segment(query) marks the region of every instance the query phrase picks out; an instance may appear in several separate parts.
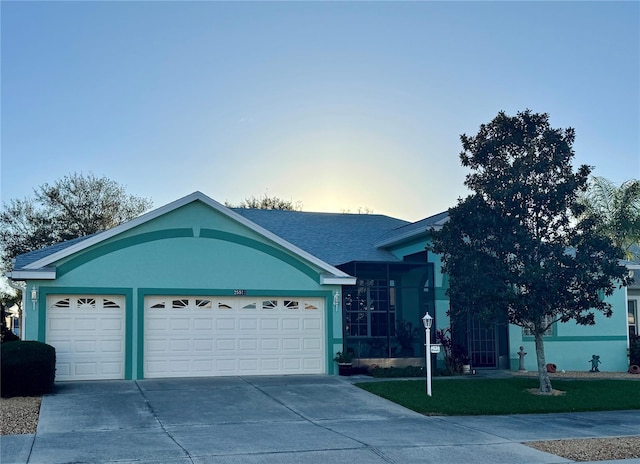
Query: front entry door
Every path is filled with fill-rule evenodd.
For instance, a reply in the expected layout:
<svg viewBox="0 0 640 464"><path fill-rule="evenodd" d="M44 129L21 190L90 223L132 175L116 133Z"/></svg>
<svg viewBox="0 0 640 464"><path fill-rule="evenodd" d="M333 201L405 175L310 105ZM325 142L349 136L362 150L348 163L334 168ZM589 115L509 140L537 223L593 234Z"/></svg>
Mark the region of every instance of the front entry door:
<svg viewBox="0 0 640 464"><path fill-rule="evenodd" d="M488 324L476 317L471 317L469 339L471 351L471 363L474 368L497 368L497 348L495 324Z"/></svg>

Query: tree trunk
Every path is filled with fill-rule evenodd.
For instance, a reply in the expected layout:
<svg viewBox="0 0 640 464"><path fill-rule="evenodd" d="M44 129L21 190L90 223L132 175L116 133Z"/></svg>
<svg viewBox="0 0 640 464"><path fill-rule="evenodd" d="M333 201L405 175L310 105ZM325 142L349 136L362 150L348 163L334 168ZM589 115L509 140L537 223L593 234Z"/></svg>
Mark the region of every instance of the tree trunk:
<svg viewBox="0 0 640 464"><path fill-rule="evenodd" d="M546 394L550 394L552 392L552 388L549 376L546 367L544 348L543 333L534 333L538 372L540 393Z"/></svg>

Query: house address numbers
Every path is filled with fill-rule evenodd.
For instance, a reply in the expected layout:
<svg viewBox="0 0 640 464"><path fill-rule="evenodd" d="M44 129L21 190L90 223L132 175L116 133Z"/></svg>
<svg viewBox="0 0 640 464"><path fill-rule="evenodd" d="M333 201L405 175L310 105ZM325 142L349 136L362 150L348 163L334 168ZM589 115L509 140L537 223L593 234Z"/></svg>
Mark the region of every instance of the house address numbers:
<svg viewBox="0 0 640 464"><path fill-rule="evenodd" d="M246 296L247 292L246 290L242 289L237 289L233 291L233 295L236 296Z"/></svg>

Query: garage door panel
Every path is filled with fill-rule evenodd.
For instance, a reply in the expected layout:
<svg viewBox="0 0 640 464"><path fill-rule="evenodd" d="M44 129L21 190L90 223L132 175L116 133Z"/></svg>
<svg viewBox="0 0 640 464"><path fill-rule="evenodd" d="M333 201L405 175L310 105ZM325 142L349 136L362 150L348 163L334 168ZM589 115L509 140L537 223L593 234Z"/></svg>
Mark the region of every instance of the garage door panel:
<svg viewBox="0 0 640 464"><path fill-rule="evenodd" d="M199 352L209 352L213 350L213 340L211 339L198 339L194 340L194 351Z"/></svg>
<svg viewBox="0 0 640 464"><path fill-rule="evenodd" d="M264 372L273 373L277 373L282 370L281 365L281 358L273 358L271 359L267 358L261 360L261 367Z"/></svg>
<svg viewBox="0 0 640 464"><path fill-rule="evenodd" d="M173 352L190 352L191 350L190 344L190 340L188 339L175 339L170 341L170 350Z"/></svg>
<svg viewBox="0 0 640 464"><path fill-rule="evenodd" d="M77 331L85 331L96 332L97 325L95 317L77 317L75 320L74 329Z"/></svg>
<svg viewBox="0 0 640 464"><path fill-rule="evenodd" d="M68 362L58 361L60 360L56 359L56 376L57 378L62 377L67 377L70 375L71 369L71 364Z"/></svg>
<svg viewBox="0 0 640 464"><path fill-rule="evenodd" d="M258 360L254 358L250 359L240 359L238 365L239 370L242 372L247 372L247 371L251 373L258 371Z"/></svg>
<svg viewBox="0 0 640 464"><path fill-rule="evenodd" d="M258 346L259 340L255 339L241 339L239 340L238 341L238 350L241 352L257 352L258 350Z"/></svg>
<svg viewBox="0 0 640 464"><path fill-rule="evenodd" d="M275 338L264 339L264 338L260 340L260 349L264 351L270 351L279 350L280 348L280 339Z"/></svg>
<svg viewBox="0 0 640 464"><path fill-rule="evenodd" d="M166 342L163 338L162 340L146 339L145 342L146 350L151 353L164 353L167 351L166 346Z"/></svg>
<svg viewBox="0 0 640 464"><path fill-rule="evenodd" d="M194 320L194 326L193 328L197 331L209 331L213 329L213 318L210 316L206 317L198 317L198 318Z"/></svg>
<svg viewBox="0 0 640 464"><path fill-rule="evenodd" d="M59 318L49 318L48 329L56 331L58 333L68 333L72 331L73 327L69 322L67 318L63 318L57 317Z"/></svg>
<svg viewBox="0 0 640 464"><path fill-rule="evenodd" d="M101 329L106 332L107 331L121 332L123 329L124 321L119 317L112 317L108 318L101 318L100 323Z"/></svg>
<svg viewBox="0 0 640 464"><path fill-rule="evenodd" d="M170 323L170 329L176 331L188 331L190 328L190 321L187 319L171 319L169 325Z"/></svg>
<svg viewBox="0 0 640 464"><path fill-rule="evenodd" d="M73 380L124 379L125 335L125 297L116 295L48 295L47 300L47 317L46 342L56 348L56 381Z"/></svg>
<svg viewBox="0 0 640 464"><path fill-rule="evenodd" d="M145 299L144 348L144 377L163 377L235 375L252 375L286 373L325 373L324 346L324 312L318 309L322 307L322 300L304 300L289 298L258 299L243 297L221 299L213 297L172 297L166 301L180 301L180 309L152 308L148 302L156 298ZM209 300L209 307L204 309L196 305ZM311 310L302 310L306 307L316 308Z"/></svg>
<svg viewBox="0 0 640 464"><path fill-rule="evenodd" d="M284 338L282 341L282 346L284 351L299 350L300 350L301 346L301 342L300 338Z"/></svg>
<svg viewBox="0 0 640 464"><path fill-rule="evenodd" d="M100 340L100 351L107 353L119 353L123 352L124 348L122 340Z"/></svg>
<svg viewBox="0 0 640 464"><path fill-rule="evenodd" d="M318 369L322 366L319 360L314 358L305 358L303 361L305 369Z"/></svg>
<svg viewBox="0 0 640 464"><path fill-rule="evenodd" d="M275 319L276 318L271 319L264 318L260 320L260 329L263 331L277 331L279 328L279 320Z"/></svg>
<svg viewBox="0 0 640 464"><path fill-rule="evenodd" d="M283 330L300 330L301 325L299 324L301 323L300 319L287 318L282 320L282 326Z"/></svg>
<svg viewBox="0 0 640 464"><path fill-rule="evenodd" d="M216 349L219 351L235 351L236 349L236 340L234 339L220 339L216 340Z"/></svg>
<svg viewBox="0 0 640 464"><path fill-rule="evenodd" d="M252 318L241 318L238 322L238 326L240 331L256 331L258 327L258 322L256 319ZM268 329L268 327L262 327L263 330Z"/></svg>
<svg viewBox="0 0 640 464"><path fill-rule="evenodd" d="M77 377L97 377L98 370L96 362L76 362L74 366L74 375Z"/></svg>
<svg viewBox="0 0 640 464"><path fill-rule="evenodd" d="M288 359L286 358L282 360L283 370L288 371L297 371L301 369L301 360L296 358L291 359L291 358Z"/></svg>
<svg viewBox="0 0 640 464"><path fill-rule="evenodd" d="M149 332L158 331L163 331L167 330L168 321L164 319L154 318L152 319L148 319L145 325L145 327Z"/></svg>
<svg viewBox="0 0 640 464"><path fill-rule="evenodd" d="M212 372L214 368L214 362L211 360L194 360L193 363L193 368L195 372L202 372L206 373L208 372Z"/></svg>
<svg viewBox="0 0 640 464"><path fill-rule="evenodd" d="M232 375L238 370L236 366L236 359L219 359L216 363L216 367L215 371L225 374Z"/></svg>
<svg viewBox="0 0 640 464"><path fill-rule="evenodd" d="M94 353L98 350L96 349L97 345L97 342L90 340L79 340L74 345L74 351L79 354L86 353Z"/></svg>
<svg viewBox="0 0 640 464"><path fill-rule="evenodd" d="M304 320L303 321L303 330L319 330L320 328L320 320L318 319L306 319Z"/></svg>
<svg viewBox="0 0 640 464"><path fill-rule="evenodd" d="M120 363L112 363L106 362L108 363L101 363L100 366L103 373L107 375L114 375L121 374L121 367L122 367Z"/></svg>
<svg viewBox="0 0 640 464"><path fill-rule="evenodd" d="M216 329L220 331L226 330L230 330L231 331L235 330L236 320L233 318L229 318L226 317L222 318L216 318L215 325Z"/></svg>
<svg viewBox="0 0 640 464"><path fill-rule="evenodd" d="M304 350L315 350L320 351L322 348L322 340L321 340L317 338L315 339L305 338L303 341L304 346Z"/></svg>

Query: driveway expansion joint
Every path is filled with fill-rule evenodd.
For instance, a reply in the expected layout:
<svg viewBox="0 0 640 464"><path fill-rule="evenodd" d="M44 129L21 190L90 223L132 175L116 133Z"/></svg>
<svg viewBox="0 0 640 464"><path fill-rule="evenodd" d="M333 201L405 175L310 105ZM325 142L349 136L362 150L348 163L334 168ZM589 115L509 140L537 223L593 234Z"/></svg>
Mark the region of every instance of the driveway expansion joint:
<svg viewBox="0 0 640 464"><path fill-rule="evenodd" d="M317 427L351 440L360 444L367 448L372 448L368 444L362 441L330 428L322 424L321 421L316 421L310 418L295 410L277 398L274 397L264 390L257 385L242 377L242 380L250 385L273 401L279 404L285 408L305 421Z"/></svg>
<svg viewBox="0 0 640 464"><path fill-rule="evenodd" d="M159 425L162 430L182 451L192 464L195 464L192 457L189 453L173 436L167 429L159 418L157 413L146 396L144 392L140 387L138 381L135 381L135 384L138 390L138 391L155 420Z"/></svg>

